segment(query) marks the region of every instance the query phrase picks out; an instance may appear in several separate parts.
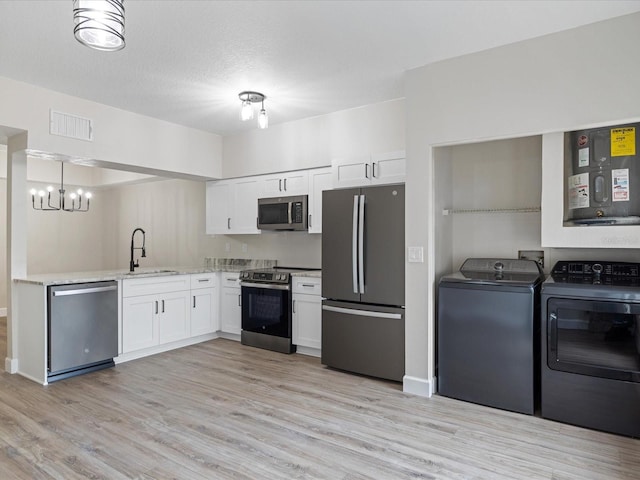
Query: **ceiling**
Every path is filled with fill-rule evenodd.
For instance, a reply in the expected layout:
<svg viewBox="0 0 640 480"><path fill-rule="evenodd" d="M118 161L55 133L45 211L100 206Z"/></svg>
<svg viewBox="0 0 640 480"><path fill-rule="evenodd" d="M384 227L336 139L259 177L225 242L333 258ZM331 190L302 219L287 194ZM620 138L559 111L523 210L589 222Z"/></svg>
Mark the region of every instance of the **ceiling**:
<svg viewBox="0 0 640 480"><path fill-rule="evenodd" d="M82 45L73 38L72 1L4 1L0 1L0 75L60 92L221 135L231 135L256 128L255 122L240 122L238 92L251 89L265 94L271 125L403 97L403 74L406 70L442 60L639 11L640 1L515 0L507 1L188 1L126 0L126 48L117 52L97 52Z"/></svg>

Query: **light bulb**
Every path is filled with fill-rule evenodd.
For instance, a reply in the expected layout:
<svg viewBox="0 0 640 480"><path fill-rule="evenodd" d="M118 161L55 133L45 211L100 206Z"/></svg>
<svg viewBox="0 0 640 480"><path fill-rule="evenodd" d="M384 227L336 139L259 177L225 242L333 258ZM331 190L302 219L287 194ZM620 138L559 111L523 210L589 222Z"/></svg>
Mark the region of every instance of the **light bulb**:
<svg viewBox="0 0 640 480"><path fill-rule="evenodd" d="M32 188L30 191L30 194L33 196L35 196L37 193L36 189Z"/></svg>
<svg viewBox="0 0 640 480"><path fill-rule="evenodd" d="M82 189L78 189L77 192L78 196L81 196L83 194L83 190Z"/></svg>
<svg viewBox="0 0 640 480"><path fill-rule="evenodd" d="M44 190L40 190L38 193L38 194L40 197L44 197L45 195L45 194Z"/></svg>
<svg viewBox="0 0 640 480"><path fill-rule="evenodd" d="M266 111L263 107L260 111L258 118L258 122L259 128L264 129L268 128L268 116Z"/></svg>
<svg viewBox="0 0 640 480"><path fill-rule="evenodd" d="M77 196L76 193L71 193L70 196L71 200L75 200Z"/></svg>
<svg viewBox="0 0 640 480"><path fill-rule="evenodd" d="M240 114L240 116L242 121L246 121L252 119L254 116L253 107L251 102L252 101L246 100L242 102L241 116Z"/></svg>
<svg viewBox="0 0 640 480"><path fill-rule="evenodd" d="M89 199L92 198L92 194L91 192L87 192L85 195L85 198Z"/></svg>
<svg viewBox="0 0 640 480"><path fill-rule="evenodd" d="M53 188L50 184L47 188L47 192L53 192L54 189Z"/></svg>

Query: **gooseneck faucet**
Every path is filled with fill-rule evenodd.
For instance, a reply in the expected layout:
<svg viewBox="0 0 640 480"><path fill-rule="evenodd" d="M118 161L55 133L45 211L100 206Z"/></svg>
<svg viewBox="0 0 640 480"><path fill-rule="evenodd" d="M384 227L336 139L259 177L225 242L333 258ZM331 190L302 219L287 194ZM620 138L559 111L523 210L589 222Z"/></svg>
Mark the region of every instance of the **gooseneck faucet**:
<svg viewBox="0 0 640 480"><path fill-rule="evenodd" d="M134 229L131 237L130 258L130 272L134 272L134 268L139 267L139 263L137 262L134 263L134 249L141 249L142 253L141 252L141 257L146 258L145 241L145 231L139 227ZM142 234L143 238L142 243L142 247L134 247L134 239L135 235L139 230Z"/></svg>

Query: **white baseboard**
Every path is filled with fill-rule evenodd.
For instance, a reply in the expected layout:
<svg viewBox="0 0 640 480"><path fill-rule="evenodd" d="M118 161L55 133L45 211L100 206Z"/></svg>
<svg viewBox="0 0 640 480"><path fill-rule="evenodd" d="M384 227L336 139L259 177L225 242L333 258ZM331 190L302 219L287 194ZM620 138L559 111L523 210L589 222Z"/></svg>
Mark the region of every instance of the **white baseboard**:
<svg viewBox="0 0 640 480"><path fill-rule="evenodd" d="M0 308L0 317L6 317L7 315L7 309L5 306L4 308Z"/></svg>
<svg viewBox="0 0 640 480"><path fill-rule="evenodd" d="M121 354L114 359L115 364L118 364L156 354L192 345L214 339L219 338L218 333L211 333L185 339L152 347Z"/></svg>
<svg viewBox="0 0 640 480"><path fill-rule="evenodd" d="M13 374L17 373L18 369L18 360L19 359L15 358L6 357L5 360L5 372Z"/></svg>
<svg viewBox="0 0 640 480"><path fill-rule="evenodd" d="M321 356L321 350L316 348L301 346L297 345L296 353L304 355L316 357L320 358Z"/></svg>
<svg viewBox="0 0 640 480"><path fill-rule="evenodd" d="M426 379L405 375L403 378L403 392L408 393L415 395L430 398L435 392L435 377L431 379Z"/></svg>

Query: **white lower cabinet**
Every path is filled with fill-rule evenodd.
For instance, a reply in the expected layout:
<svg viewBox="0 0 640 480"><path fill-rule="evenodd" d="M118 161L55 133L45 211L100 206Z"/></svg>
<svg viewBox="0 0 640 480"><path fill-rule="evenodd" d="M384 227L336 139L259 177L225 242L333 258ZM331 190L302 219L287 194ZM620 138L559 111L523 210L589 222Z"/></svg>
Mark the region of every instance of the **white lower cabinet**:
<svg viewBox="0 0 640 480"><path fill-rule="evenodd" d="M123 285L122 314L122 352L126 353L178 340L182 340L189 337L189 290L165 291L175 282L160 281L160 277L155 277L156 283L150 282L146 279L124 280ZM145 291L161 290L162 292L148 295L141 295L125 296L131 289ZM185 286L189 286L189 275L180 275L186 277L177 281ZM139 282L144 281L136 285L128 285L128 282Z"/></svg>
<svg viewBox="0 0 640 480"><path fill-rule="evenodd" d="M239 273L227 272L223 272L221 282L221 305L220 326L221 332L240 335L241 331L241 288L239 284Z"/></svg>
<svg viewBox="0 0 640 480"><path fill-rule="evenodd" d="M163 344L172 349L189 344L190 338L208 334L213 335L219 328L218 318L217 274L213 273L187 275L174 275L126 279L122 281L122 353L126 354L147 349L153 349L148 353L155 353L164 349Z"/></svg>
<svg viewBox="0 0 640 480"><path fill-rule="evenodd" d="M137 350L154 346L159 344L159 325L156 312L157 302L157 295L147 295L145 296L139 296L123 298L122 307L123 328L122 329L123 353L128 353Z"/></svg>
<svg viewBox="0 0 640 480"><path fill-rule="evenodd" d="M220 329L219 322L218 307L219 303L218 301L217 274L212 273L197 275L191 275L191 311L190 326L191 336L195 336L212 333Z"/></svg>
<svg viewBox="0 0 640 480"><path fill-rule="evenodd" d="M320 356L321 342L321 279L313 277L300 277L294 276L293 280L292 295L293 304L292 339L294 344L297 345L299 353Z"/></svg>

